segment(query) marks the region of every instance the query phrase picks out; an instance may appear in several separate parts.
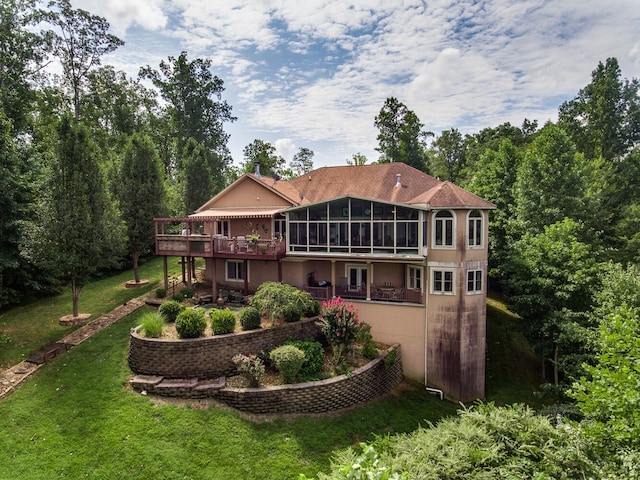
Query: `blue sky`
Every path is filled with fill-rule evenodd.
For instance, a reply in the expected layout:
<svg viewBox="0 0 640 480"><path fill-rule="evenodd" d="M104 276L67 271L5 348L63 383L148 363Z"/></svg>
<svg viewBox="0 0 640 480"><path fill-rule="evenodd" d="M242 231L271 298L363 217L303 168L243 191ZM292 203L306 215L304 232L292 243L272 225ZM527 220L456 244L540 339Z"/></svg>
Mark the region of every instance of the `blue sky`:
<svg viewBox="0 0 640 480"><path fill-rule="evenodd" d="M161 60L187 50L190 60L199 57L212 60L213 73L225 81L224 97L239 120L225 127L231 135L229 146L236 165L242 161L242 149L256 138L273 143L287 161L301 146L314 150L314 166L342 165L356 153L362 153L371 161L378 159L375 118L387 97L394 96L416 113L427 130L437 133L454 127L467 134L506 122L520 126L525 118L543 123L556 118L558 106L590 82L591 72L609 57L617 57L624 79L640 78L640 2L636 0L516 0L436 1L403 0L70 0L73 6L106 18L125 45L103 60L134 77L143 64L157 68Z"/></svg>

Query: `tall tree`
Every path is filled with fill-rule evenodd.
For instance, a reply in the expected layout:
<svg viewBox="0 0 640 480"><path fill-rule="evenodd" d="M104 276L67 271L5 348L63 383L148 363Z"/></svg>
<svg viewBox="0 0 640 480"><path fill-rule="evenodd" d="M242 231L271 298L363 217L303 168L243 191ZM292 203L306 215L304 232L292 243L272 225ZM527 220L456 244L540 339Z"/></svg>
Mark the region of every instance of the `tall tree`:
<svg viewBox="0 0 640 480"><path fill-rule="evenodd" d="M252 143L245 146L243 150L244 160L242 164L242 168L245 173L254 173L256 164L259 164L260 174L271 177L276 176L282 176L283 169L285 164L285 159L281 156L276 154L276 148L270 143L259 139L255 139Z"/></svg>
<svg viewBox="0 0 640 480"><path fill-rule="evenodd" d="M125 43L114 35L108 33L109 24L105 18L91 14L87 10L73 9L69 0L52 0L49 4L50 11L46 15L47 20L57 27L58 31L54 43L54 51L60 60L64 74L64 79L71 92L75 118L80 119L81 98L83 86L90 71L93 67L100 65L102 56L114 51Z"/></svg>
<svg viewBox="0 0 640 480"><path fill-rule="evenodd" d="M559 111L559 124L569 132L579 151L583 152L588 160L601 157L608 161L618 160L640 143L640 98L638 94L640 83L635 79L622 81L620 68L616 58L608 58L604 64L601 61L592 73L592 82L581 90L576 98L561 105Z"/></svg>
<svg viewBox="0 0 640 480"><path fill-rule="evenodd" d="M290 167L294 176L300 176L313 170L313 159L314 153L311 149L304 147L300 147L297 153L293 157L290 163Z"/></svg>
<svg viewBox="0 0 640 480"><path fill-rule="evenodd" d="M577 379L582 372L581 364L589 356L589 318L587 314L591 306L591 293L597 286L597 273L596 254L590 245L579 241L584 236L580 231L582 226L569 218L545 227L542 233L528 232L514 245L509 268L508 301L513 311L522 317L528 339L543 362L549 361L553 368L553 384L559 386L561 382L567 384Z"/></svg>
<svg viewBox="0 0 640 480"><path fill-rule="evenodd" d="M346 160L347 165L354 166L364 165L366 164L368 160L366 156L358 152L358 153L352 155L352 158Z"/></svg>
<svg viewBox="0 0 640 480"><path fill-rule="evenodd" d="M374 125L379 131L377 138L378 144L376 150L381 153L380 162L387 163L402 162L422 171L426 171L425 138L433 134L423 131L424 126L420 121L417 115L395 97L388 97L379 113L375 118Z"/></svg>
<svg viewBox="0 0 640 480"><path fill-rule="evenodd" d="M224 81L211 73L211 60L198 58L189 62L186 52L182 52L178 57L169 56L167 61L160 61L159 71L147 66L140 69L140 76L150 79L168 105L168 111L174 136L177 142L176 149L178 153L183 152L186 144L191 138L203 146L213 179L215 190L219 192L225 185L225 169L232 163L227 144L229 136L224 130L224 123L237 120L231 113L232 107L222 100ZM177 169L181 169L179 154Z"/></svg>
<svg viewBox="0 0 640 480"><path fill-rule="evenodd" d="M126 147L121 171L119 192L120 208L127 232L128 245L132 258L135 283L140 283L140 278L138 270L138 260L141 254L150 249L154 240L154 225L153 218L161 216L164 210L164 194L163 171L157 151L152 141L146 134L134 132Z"/></svg>
<svg viewBox="0 0 640 480"><path fill-rule="evenodd" d="M590 214L585 208L584 192L586 187L582 173L582 157L576 153L575 147L563 130L549 122L539 133L526 153L518 169L514 195L517 220L522 231L541 232L545 226L561 221L566 217L576 220L583 220Z"/></svg>
<svg viewBox="0 0 640 480"><path fill-rule="evenodd" d="M443 131L441 135L434 140L431 159L431 173L436 176L455 183L458 182L460 176L466 164L466 150L465 139L456 128Z"/></svg>
<svg viewBox="0 0 640 480"><path fill-rule="evenodd" d="M79 298L83 287L92 274L109 265L113 260L109 255L113 248L111 244L113 237L107 217L111 211L104 178L98 162L96 149L90 138L90 134L87 127L64 115L59 126L59 146L52 173L50 189L51 195L52 224L48 230L50 242L60 271L63 277L71 286L73 303L73 316L78 317Z"/></svg>
<svg viewBox="0 0 640 480"><path fill-rule="evenodd" d="M489 240L490 275L499 280L505 280L505 265L509 258L511 245L515 240L512 230L512 221L515 216L514 199L514 186L516 182L517 172L523 155L513 144L509 139L504 139L497 150L486 150L474 167L473 175L466 186L469 190L496 205L496 209L490 217Z"/></svg>
<svg viewBox="0 0 640 480"><path fill-rule="evenodd" d="M207 162L205 152L203 146L194 139L189 139L184 148L183 154L185 193L184 197L186 214L190 214L209 200L214 193L211 171Z"/></svg>
<svg viewBox="0 0 640 480"><path fill-rule="evenodd" d="M23 132L28 122L27 117L31 109L30 105L34 100L35 94L30 83L37 79L39 75L49 62L45 60L52 36L49 32L35 32L36 25L42 17L42 12L36 8L36 0L4 0L0 4L0 73L0 102L7 117L12 120L14 131Z"/></svg>

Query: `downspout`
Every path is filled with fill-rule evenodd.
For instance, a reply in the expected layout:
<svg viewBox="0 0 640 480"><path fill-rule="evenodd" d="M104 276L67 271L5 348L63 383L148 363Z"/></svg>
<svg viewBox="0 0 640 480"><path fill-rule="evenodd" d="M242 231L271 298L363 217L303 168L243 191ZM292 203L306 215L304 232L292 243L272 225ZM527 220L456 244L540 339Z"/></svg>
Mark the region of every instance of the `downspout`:
<svg viewBox="0 0 640 480"><path fill-rule="evenodd" d="M425 321L424 344L424 372L425 378L424 382L426 391L431 394L438 395L441 401L443 399L444 395L442 390L429 387L428 384L428 323L429 313L428 308L429 288L425 288ZM430 279L430 275L427 258L425 260L425 275L426 279ZM425 287L427 286L427 282L425 282ZM427 237L427 243L429 242Z"/></svg>

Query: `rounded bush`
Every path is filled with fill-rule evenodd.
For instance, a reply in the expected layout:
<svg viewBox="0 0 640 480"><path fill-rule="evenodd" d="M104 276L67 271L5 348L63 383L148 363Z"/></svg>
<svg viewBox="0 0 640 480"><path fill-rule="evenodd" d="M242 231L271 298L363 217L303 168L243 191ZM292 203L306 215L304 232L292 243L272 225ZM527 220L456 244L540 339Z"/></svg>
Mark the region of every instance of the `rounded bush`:
<svg viewBox="0 0 640 480"><path fill-rule="evenodd" d="M172 300L178 302L182 302L184 298L185 297L178 292L177 292L172 295Z"/></svg>
<svg viewBox="0 0 640 480"><path fill-rule="evenodd" d="M290 303L283 306L281 310L281 315L283 320L287 322L296 322L300 320L301 316L301 312L297 305L293 304L294 303Z"/></svg>
<svg viewBox="0 0 640 480"><path fill-rule="evenodd" d="M163 298L166 296L167 292L165 288L157 288L155 291L155 295L157 299Z"/></svg>
<svg viewBox="0 0 640 480"><path fill-rule="evenodd" d="M305 360L305 355L303 351L292 345L283 345L271 351L270 357L285 383L290 383L294 382L297 376L300 371Z"/></svg>
<svg viewBox="0 0 640 480"><path fill-rule="evenodd" d="M226 334L234 332L236 325L236 316L230 309L211 309L209 313L211 320L211 326L213 334L218 335Z"/></svg>
<svg viewBox="0 0 640 480"><path fill-rule="evenodd" d="M324 349L321 343L313 339L297 340L290 339L284 344L294 346L302 351L305 355L305 360L300 370L299 375L304 378L312 377L322 370L324 362Z"/></svg>
<svg viewBox="0 0 640 480"><path fill-rule="evenodd" d="M319 315L321 307L320 303L309 295L309 299L305 303L305 308L304 317L313 317Z"/></svg>
<svg viewBox="0 0 640 480"><path fill-rule="evenodd" d="M186 309L177 316L175 323L176 330L180 338L197 338L203 335L206 327L206 322L204 312L205 311L199 308L197 309Z"/></svg>
<svg viewBox="0 0 640 480"><path fill-rule="evenodd" d="M240 311L238 315L242 329L245 330L251 330L260 328L261 322L261 318L259 313L256 308L251 306L247 306Z"/></svg>
<svg viewBox="0 0 640 480"><path fill-rule="evenodd" d="M141 317L140 323L145 337L154 338L158 338L162 335L162 331L165 324L165 318L157 312L148 312Z"/></svg>
<svg viewBox="0 0 640 480"><path fill-rule="evenodd" d="M181 312L185 310L185 306L174 300L173 300L162 303L159 308L158 313L164 317L167 322L175 322L177 317Z"/></svg>
<svg viewBox="0 0 640 480"><path fill-rule="evenodd" d="M192 298L194 294L194 289L191 287L190 287L187 286L180 289L179 293L182 297L183 298Z"/></svg>

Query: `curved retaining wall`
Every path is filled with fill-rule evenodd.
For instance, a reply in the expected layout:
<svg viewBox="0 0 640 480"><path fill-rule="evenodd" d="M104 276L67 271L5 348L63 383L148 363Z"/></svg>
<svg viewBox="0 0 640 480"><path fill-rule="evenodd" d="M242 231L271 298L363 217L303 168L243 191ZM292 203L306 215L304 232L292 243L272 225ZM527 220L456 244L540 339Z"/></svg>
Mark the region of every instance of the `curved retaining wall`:
<svg viewBox="0 0 640 480"><path fill-rule="evenodd" d="M403 379L400 345L395 345L369 363L352 371L350 375L343 375L325 380L295 384L258 388L227 388L224 376L217 380L200 382L196 379L186 380L165 380L161 377L136 377L129 382L136 391L166 396L186 398L213 398L231 407L244 412L264 414L320 413L339 410L370 400L388 392Z"/></svg>
<svg viewBox="0 0 640 480"><path fill-rule="evenodd" d="M299 339L314 338L319 339L323 337L316 317L297 322L287 323L271 328L247 331L224 335L218 335L193 339L159 339L142 337L136 328L131 332L128 359L131 370L138 374L160 376L171 379L188 378L211 379L236 373L236 368L231 359L236 354L252 354L271 349L282 344L289 338Z"/></svg>

